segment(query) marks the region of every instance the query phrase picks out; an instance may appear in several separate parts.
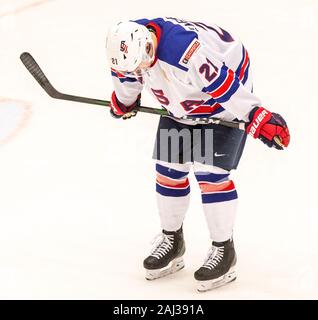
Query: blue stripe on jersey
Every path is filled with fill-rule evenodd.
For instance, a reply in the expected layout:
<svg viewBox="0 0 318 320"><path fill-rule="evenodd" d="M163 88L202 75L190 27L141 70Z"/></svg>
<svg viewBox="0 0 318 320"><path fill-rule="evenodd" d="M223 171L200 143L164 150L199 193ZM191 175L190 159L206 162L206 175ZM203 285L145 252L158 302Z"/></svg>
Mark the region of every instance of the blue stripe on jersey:
<svg viewBox="0 0 318 320"><path fill-rule="evenodd" d="M245 71L243 79L240 81L244 84L245 84L248 78L249 69L250 65L250 63L249 61Z"/></svg>
<svg viewBox="0 0 318 320"><path fill-rule="evenodd" d="M212 106L216 103L215 99L212 98L208 100L203 103L202 105L207 106Z"/></svg>
<svg viewBox="0 0 318 320"><path fill-rule="evenodd" d="M238 89L240 85L240 83L239 79L235 76L234 82L233 83L228 91L220 97L216 99L218 103L223 103L229 100L232 96Z"/></svg>
<svg viewBox="0 0 318 320"><path fill-rule="evenodd" d="M215 90L220 86L221 86L224 81L226 78L228 74L228 67L224 64L221 69L218 78L217 78L207 87L205 87L201 90L206 93L207 92L211 92Z"/></svg>
<svg viewBox="0 0 318 320"><path fill-rule="evenodd" d="M160 194L164 196L176 197L180 197L188 195L190 192L190 186L184 189L173 189L159 185L157 182L156 187L156 191Z"/></svg>
<svg viewBox="0 0 318 320"><path fill-rule="evenodd" d="M233 200L238 198L237 192L236 190L232 190L234 191L220 193L202 194L202 203L211 203L228 201Z"/></svg>
<svg viewBox="0 0 318 320"><path fill-rule="evenodd" d="M118 77L118 75L113 71L111 71L111 75L117 78L118 78L121 83L126 82L136 82L139 81L135 78L125 77Z"/></svg>
<svg viewBox="0 0 318 320"><path fill-rule="evenodd" d="M239 76L241 69L245 59L246 53L246 51L243 45L242 47L242 59L238 67L235 72L237 76Z"/></svg>
<svg viewBox="0 0 318 320"><path fill-rule="evenodd" d="M156 171L160 174L167 177L174 179L179 179L183 178L187 176L188 172L186 172L180 171L163 166L157 163L156 166Z"/></svg>
<svg viewBox="0 0 318 320"><path fill-rule="evenodd" d="M242 45L242 59L238 67L235 72L238 78L239 77L241 70L242 67L246 56L246 50ZM249 69L250 65L250 61L248 58L248 62L242 79L241 80L242 83L245 84L248 78Z"/></svg>
<svg viewBox="0 0 318 320"><path fill-rule="evenodd" d="M212 112L206 115L211 116L217 114L225 110L223 107L219 106L220 107L216 109ZM202 105L209 105L213 106L216 102L217 103L215 99L212 98L210 99L203 103L205 104ZM198 116L201 117L201 115Z"/></svg>
<svg viewBox="0 0 318 320"><path fill-rule="evenodd" d="M210 115L215 115L225 110L223 107L219 107L219 108L213 111Z"/></svg>
<svg viewBox="0 0 318 320"><path fill-rule="evenodd" d="M209 93L214 91L223 84L228 75L228 67L224 64L220 70L220 74L216 80L211 84L207 87L202 88L202 92ZM221 96L217 98L214 98L216 102L221 103L223 103L229 100L234 93L236 92L240 85L240 82L236 74L234 74L235 76L234 80L230 88Z"/></svg>
<svg viewBox="0 0 318 320"><path fill-rule="evenodd" d="M167 21L161 18L158 18L150 20L145 19L135 20L135 22L143 25L147 25L148 23L153 22L159 26L161 30L161 38L157 50L158 59L185 71L189 69L179 64L180 59L188 48L190 44L194 39L198 39L198 35L196 32L187 30L179 24L174 24L173 22Z"/></svg>
<svg viewBox="0 0 318 320"><path fill-rule="evenodd" d="M238 67L235 72L235 78L231 86L223 95L216 99L214 100L219 103L223 103L229 100L232 96L238 89L240 85L239 75L246 56L246 51L243 46L242 49L242 54L243 56L241 61ZM224 82L228 76L228 72L229 68L224 64L223 64L218 77L208 86L203 88L201 92L209 93L214 91L218 89ZM249 60L242 80L243 81L241 81L243 85L245 84L248 78L249 67L250 65ZM214 114L221 112L221 110L217 109L215 113L211 113Z"/></svg>
<svg viewBox="0 0 318 320"><path fill-rule="evenodd" d="M213 183L218 182L222 182L228 180L229 174L221 174L202 172L195 172L195 176L198 182L211 182Z"/></svg>
<svg viewBox="0 0 318 320"><path fill-rule="evenodd" d="M216 109L212 112L208 114L209 116L217 114L225 110L223 107L219 106L220 107ZM203 103L205 104L202 105L209 105L213 106L216 102L217 103L215 99L213 98L210 99Z"/></svg>

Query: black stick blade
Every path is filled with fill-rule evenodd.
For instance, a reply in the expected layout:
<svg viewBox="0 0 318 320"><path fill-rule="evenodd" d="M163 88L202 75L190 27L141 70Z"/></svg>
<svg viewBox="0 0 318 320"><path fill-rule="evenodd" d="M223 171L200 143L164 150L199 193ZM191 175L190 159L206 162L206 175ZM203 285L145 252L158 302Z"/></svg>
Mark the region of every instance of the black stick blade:
<svg viewBox="0 0 318 320"><path fill-rule="evenodd" d="M41 86L47 93L49 95L54 98L58 98L60 94L51 84L37 63L30 53L26 52L25 52L20 55L20 58L22 62L26 68L32 75Z"/></svg>

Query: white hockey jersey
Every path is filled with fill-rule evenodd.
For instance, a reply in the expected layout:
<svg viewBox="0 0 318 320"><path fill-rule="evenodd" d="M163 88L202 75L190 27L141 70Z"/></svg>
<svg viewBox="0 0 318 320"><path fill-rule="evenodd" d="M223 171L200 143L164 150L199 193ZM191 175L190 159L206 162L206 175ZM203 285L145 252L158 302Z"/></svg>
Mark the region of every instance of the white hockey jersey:
<svg viewBox="0 0 318 320"><path fill-rule="evenodd" d="M247 121L249 112L256 106L260 106L261 102L252 92L252 82L249 70L250 65L248 53L240 41L221 28L215 25L207 25L203 23L186 21L174 18L158 18L150 20L146 19L136 20L135 22L155 28L158 44L155 61L152 66L143 77L138 79L133 76L123 75L112 69L112 76L116 95L118 100L125 105L130 105L134 103L144 87L158 100L162 107L168 110L171 115L179 118L185 115L196 117L214 116L221 119L230 120L237 119Z"/></svg>

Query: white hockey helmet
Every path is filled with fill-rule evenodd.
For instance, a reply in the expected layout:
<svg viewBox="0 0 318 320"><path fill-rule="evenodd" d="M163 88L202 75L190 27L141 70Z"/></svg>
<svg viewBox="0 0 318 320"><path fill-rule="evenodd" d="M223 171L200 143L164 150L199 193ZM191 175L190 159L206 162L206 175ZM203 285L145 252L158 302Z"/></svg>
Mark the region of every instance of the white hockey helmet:
<svg viewBox="0 0 318 320"><path fill-rule="evenodd" d="M106 43L106 48L108 61L111 67L118 71L129 72L135 71L142 62L151 63L154 59L154 53L151 58L147 52L146 46L149 42L153 47L153 42L150 31L144 26L132 21L125 22L120 22L111 28L108 33Z"/></svg>

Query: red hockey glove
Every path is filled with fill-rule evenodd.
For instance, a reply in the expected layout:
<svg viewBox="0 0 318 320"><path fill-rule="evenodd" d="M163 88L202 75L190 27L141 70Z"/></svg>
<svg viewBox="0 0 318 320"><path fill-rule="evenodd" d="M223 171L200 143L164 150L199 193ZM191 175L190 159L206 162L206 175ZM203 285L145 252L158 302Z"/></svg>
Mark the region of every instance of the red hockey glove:
<svg viewBox="0 0 318 320"><path fill-rule="evenodd" d="M289 130L285 121L279 114L273 113L261 107L255 107L250 113L249 117L250 121L247 125L246 132L253 137L258 138L269 147L273 147L283 151L283 147L287 147L290 141L290 137Z"/></svg>
<svg viewBox="0 0 318 320"><path fill-rule="evenodd" d="M139 95L136 101L131 106L127 107L123 104L119 102L114 91L111 97L111 106L110 104L111 109L110 111L111 115L115 118L122 118L125 120L130 118L137 115L137 110L132 110L135 108L139 106L140 105L140 101L141 95Z"/></svg>

